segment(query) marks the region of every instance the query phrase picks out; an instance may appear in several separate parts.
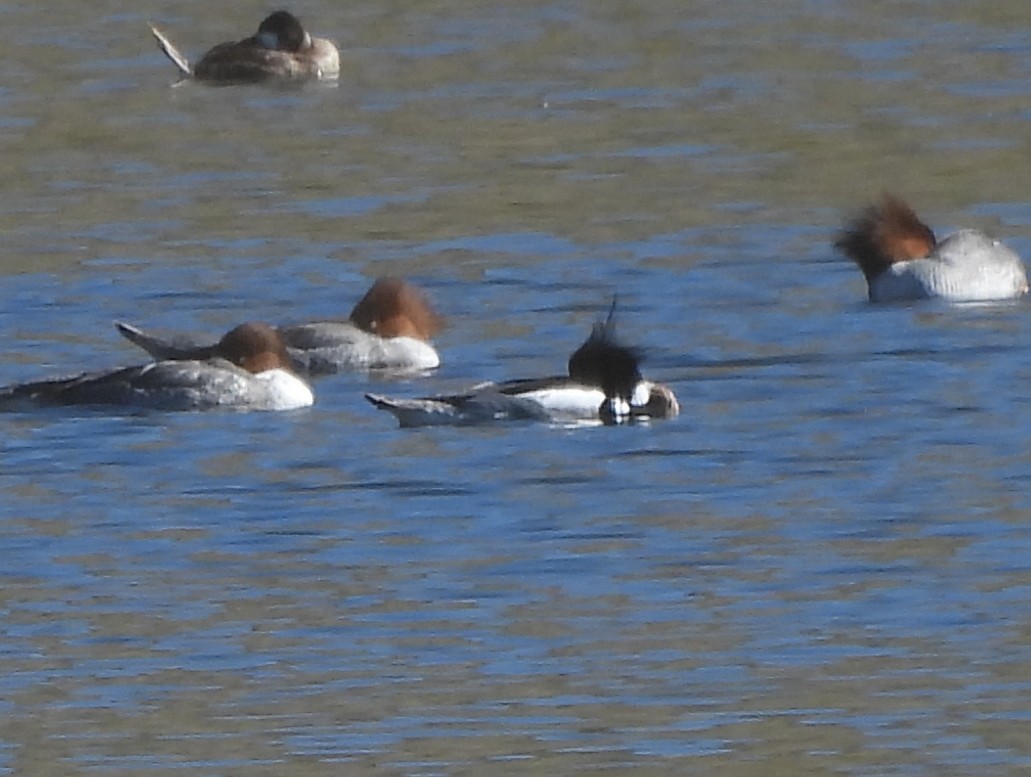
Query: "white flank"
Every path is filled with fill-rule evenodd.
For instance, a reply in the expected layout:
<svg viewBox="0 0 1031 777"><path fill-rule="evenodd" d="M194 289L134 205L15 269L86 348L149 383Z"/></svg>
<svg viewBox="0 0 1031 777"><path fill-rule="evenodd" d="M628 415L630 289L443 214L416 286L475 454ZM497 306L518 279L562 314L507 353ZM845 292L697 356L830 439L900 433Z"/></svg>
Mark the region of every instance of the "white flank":
<svg viewBox="0 0 1031 777"><path fill-rule="evenodd" d="M601 405L605 400L604 392L599 388L577 387L556 387L521 393L520 397L538 402L552 416L557 420L598 419Z"/></svg>
<svg viewBox="0 0 1031 777"><path fill-rule="evenodd" d="M314 402L314 396L309 386L297 376L285 370L279 369L271 369L255 375L254 379L264 384L267 391L267 409L274 410L287 410L311 406Z"/></svg>

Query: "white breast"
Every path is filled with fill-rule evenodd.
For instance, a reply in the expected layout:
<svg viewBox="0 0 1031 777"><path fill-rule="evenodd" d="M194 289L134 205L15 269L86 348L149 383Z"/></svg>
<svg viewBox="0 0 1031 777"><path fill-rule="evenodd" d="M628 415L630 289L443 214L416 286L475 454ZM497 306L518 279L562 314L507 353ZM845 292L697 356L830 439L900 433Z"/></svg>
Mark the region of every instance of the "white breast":
<svg viewBox="0 0 1031 777"><path fill-rule="evenodd" d="M254 376L254 381L263 387L265 395L264 400L261 405L267 409L274 410L285 410L311 406L314 402L314 396L309 386L297 376L285 370L279 369L273 369L265 371Z"/></svg>

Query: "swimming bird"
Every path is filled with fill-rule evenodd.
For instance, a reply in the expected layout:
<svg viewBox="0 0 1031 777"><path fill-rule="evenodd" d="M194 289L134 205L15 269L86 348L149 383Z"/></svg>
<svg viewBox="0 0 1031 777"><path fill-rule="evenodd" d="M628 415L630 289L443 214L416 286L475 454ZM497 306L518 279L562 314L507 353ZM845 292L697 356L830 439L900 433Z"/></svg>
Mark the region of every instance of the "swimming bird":
<svg viewBox="0 0 1031 777"><path fill-rule="evenodd" d="M443 328L443 321L416 287L397 277L378 278L352 310L348 321L321 321L280 327L278 331L285 341L293 364L299 371L314 375L328 374L348 370L386 370L406 373L434 369L440 365L440 357L429 340ZM210 356L214 347L181 336L165 339L150 334L130 324L118 322L115 327L125 337L158 359L196 359Z"/></svg>
<svg viewBox="0 0 1031 777"><path fill-rule="evenodd" d="M965 229L952 233L939 242L932 231L902 199L886 194L879 202L868 207L843 230L835 242L835 247L857 264L867 280L870 301L883 302L936 298L952 301L990 301L1017 298L1029 292L1025 267L1018 255L1000 242L977 230Z"/></svg>
<svg viewBox="0 0 1031 777"><path fill-rule="evenodd" d="M668 418L679 414L679 404L673 391L667 386L644 379L639 368L641 356L638 350L622 345L616 340L614 330L614 304L607 320L594 326L589 338L569 357L567 376L525 379L480 384L461 394L410 399L392 398L377 394L366 394L366 399L376 407L391 412L403 427L435 425L468 425L517 420L569 423L599 421L608 424L643 418Z"/></svg>
<svg viewBox="0 0 1031 777"><path fill-rule="evenodd" d="M315 400L310 387L292 371L283 340L273 328L261 322L248 322L233 329L220 340L209 357L195 360L168 360L109 371L88 372L75 376L0 387L0 409L19 409L27 405L84 405L119 406L168 410L203 410L217 408L244 410L285 410L311 406Z"/></svg>
<svg viewBox="0 0 1031 777"><path fill-rule="evenodd" d="M327 39L311 36L293 14L280 9L267 16L260 24L256 34L238 41L222 43L212 48L193 65L162 32L151 24L150 28L160 48L177 67L182 77L219 84L253 83L273 79L336 79L339 74L339 54L335 45Z"/></svg>

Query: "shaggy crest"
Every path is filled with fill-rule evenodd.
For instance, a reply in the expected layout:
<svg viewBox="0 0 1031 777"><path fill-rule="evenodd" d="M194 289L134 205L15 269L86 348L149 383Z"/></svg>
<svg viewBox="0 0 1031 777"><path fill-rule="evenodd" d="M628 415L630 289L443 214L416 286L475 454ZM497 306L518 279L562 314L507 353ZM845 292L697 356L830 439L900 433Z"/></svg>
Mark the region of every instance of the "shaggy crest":
<svg viewBox="0 0 1031 777"><path fill-rule="evenodd" d="M880 202L866 208L839 236L835 242L835 247L857 263L869 283L895 263L927 257L934 249L936 241L933 231L917 217L915 213L903 200L887 193Z"/></svg>
<svg viewBox="0 0 1031 777"><path fill-rule="evenodd" d="M629 401L642 378L639 367L642 357L637 349L621 345L615 340L615 319L616 299L614 298L606 320L595 324L589 337L571 356L568 363L569 376L588 385L600 387L607 398Z"/></svg>

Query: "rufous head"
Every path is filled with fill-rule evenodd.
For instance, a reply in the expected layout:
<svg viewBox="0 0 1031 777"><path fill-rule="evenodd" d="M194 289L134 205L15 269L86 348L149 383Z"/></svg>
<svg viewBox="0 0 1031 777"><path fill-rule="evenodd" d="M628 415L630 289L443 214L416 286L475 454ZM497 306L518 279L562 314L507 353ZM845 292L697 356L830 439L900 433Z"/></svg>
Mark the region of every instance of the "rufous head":
<svg viewBox="0 0 1031 777"><path fill-rule="evenodd" d="M838 237L834 245L859 266L869 283L894 263L925 258L934 250L936 239L933 232L902 199L886 193L879 202L866 208Z"/></svg>
<svg viewBox="0 0 1031 777"><path fill-rule="evenodd" d="M277 368L291 370L291 362L284 340L274 328L262 322L248 322L238 326L223 336L216 347L217 355L254 374Z"/></svg>
<svg viewBox="0 0 1031 777"><path fill-rule="evenodd" d="M408 337L428 341L443 328L443 322L418 290L399 277L380 277L353 309L350 315L351 322L363 330L385 338Z"/></svg>

